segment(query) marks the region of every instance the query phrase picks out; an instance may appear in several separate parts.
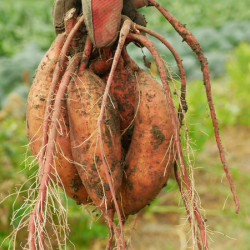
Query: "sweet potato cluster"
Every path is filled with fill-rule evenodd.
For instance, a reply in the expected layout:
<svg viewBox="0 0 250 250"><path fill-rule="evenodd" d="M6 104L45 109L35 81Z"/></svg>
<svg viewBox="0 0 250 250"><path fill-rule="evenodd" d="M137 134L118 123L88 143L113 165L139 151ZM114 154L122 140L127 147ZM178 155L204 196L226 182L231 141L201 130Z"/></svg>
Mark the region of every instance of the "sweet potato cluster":
<svg viewBox="0 0 250 250"><path fill-rule="evenodd" d="M79 204L89 204L98 208L102 213L110 229L110 234L107 250L110 246L115 233L117 249L125 249L123 225L130 214L135 214L151 202L166 184L173 168L191 222L192 215L196 219L200 237L195 226L192 231L201 249L208 249L204 222L197 206L196 197L189 178L180 140L180 129L187 107L185 98L186 88L186 80L182 61L177 53L164 37L132 21L127 16L121 16L118 39L109 48L96 48L84 27L84 16L76 16L73 9L65 17L65 32L58 35L38 67L29 93L27 105L27 131L31 149L39 164L39 191L38 198L29 221L29 249L44 248L46 244L43 233L44 217L48 183L52 180L63 189L65 193ZM212 100L208 66L199 44L192 34L166 10L153 0L148 0L148 4L157 8L194 51L200 61L213 124L222 162L231 186L238 209L238 200L225 161L224 152L220 142L217 123ZM176 93L179 98L179 109L175 108L168 80L173 81L170 71L153 43L144 34L153 36L160 40L173 55L178 66L181 82L181 94ZM146 47L152 55L159 72L162 84L146 71L141 69L127 54L126 45L133 41L140 47ZM118 218L118 226L114 222L115 212Z"/></svg>
<svg viewBox="0 0 250 250"><path fill-rule="evenodd" d="M62 81L66 74L71 71L71 77L63 97L56 107L56 100L51 100L51 113L46 118L46 103L49 98L49 94L55 70L65 39L65 35L58 35L51 47L42 60L36 72L32 86L29 93L27 104L27 131L33 155L39 159L42 150L43 140L43 124L47 118L49 128L46 138L52 135L52 123L55 123L56 135L54 141L53 164L51 168L50 177L61 186L66 193L79 204L93 204L105 214L114 215L115 207L108 176L111 180L111 184L124 222L129 214L135 214L151 202L166 184L174 162L173 137L173 127L171 121L169 108L162 85L147 72L139 68L126 54L120 57L112 82L108 100L104 110L104 118L101 124L101 137L98 128L98 118L100 114L103 97L111 66L106 59L94 58L82 69L79 54L63 64L64 68L56 84L53 96L57 96ZM53 110L59 109L59 116L55 121L53 117ZM99 66L103 72L97 70ZM69 69L74 65L74 70ZM104 173L108 169L108 174Z"/></svg>

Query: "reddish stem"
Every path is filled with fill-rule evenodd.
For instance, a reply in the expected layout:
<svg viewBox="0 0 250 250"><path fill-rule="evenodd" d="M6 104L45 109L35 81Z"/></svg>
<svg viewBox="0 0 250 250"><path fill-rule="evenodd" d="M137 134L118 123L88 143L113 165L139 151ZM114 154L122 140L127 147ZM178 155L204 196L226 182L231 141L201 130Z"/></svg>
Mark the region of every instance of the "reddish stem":
<svg viewBox="0 0 250 250"><path fill-rule="evenodd" d="M84 17L82 15L69 34L64 44L62 49L56 66L55 69L50 87L48 97L46 104L44 119L43 126L43 135L41 149L38 162L39 164L39 168L42 169L43 162L46 149L46 145L48 141L49 120L51 109L52 101L54 97L55 89L58 82L64 71L65 65L65 61L67 60L66 56L70 46L72 40L74 36L84 21Z"/></svg>
<svg viewBox="0 0 250 250"><path fill-rule="evenodd" d="M174 171L177 182L182 198L183 201L188 215L188 219L191 226L191 219L190 215L191 217L190 211L188 207L187 198L182 186L182 183L181 178L178 171L177 164L175 161L174 167ZM200 240L196 232L195 226L193 227L194 235L196 236L197 244L199 249L202 250L202 248Z"/></svg>
<svg viewBox="0 0 250 250"><path fill-rule="evenodd" d="M215 134L216 142L218 147L221 160L222 164L228 180L234 199L236 207L236 213L239 213L240 206L236 191L235 190L234 184L230 174L228 168L226 161L224 150L221 142L217 120L212 97L210 79L209 70L207 60L203 53L200 45L196 39L190 31L183 25L172 15L158 3L154 0L147 0L156 7L169 22L196 54L200 62L201 66L201 70L203 73L203 79L206 91L207 98L211 116Z"/></svg>
<svg viewBox="0 0 250 250"><path fill-rule="evenodd" d="M134 6L138 9L139 8L145 7L143 6L148 6L148 0L132 0L132 2L136 5Z"/></svg>
<svg viewBox="0 0 250 250"><path fill-rule="evenodd" d="M70 68L68 68L63 77L57 94L54 107L54 111L50 127L51 127L47 146L46 151L46 156L43 173L40 176L40 186L39 190L38 199L33 211L32 215L30 219L29 232L30 245L30 249L35 249L35 237L36 225L35 221L37 220L37 214L41 215L43 211L44 207L44 203L46 198L47 192L47 186L49 181L49 177L53 163L53 155L55 147L55 142L57 134L57 126L60 113L61 109L61 99L64 98L65 92L71 77L74 72L80 61L79 54L72 59L73 63L70 64ZM41 241L43 241L43 235L41 234L38 236ZM42 217L40 216L39 220L42 224Z"/></svg>
<svg viewBox="0 0 250 250"><path fill-rule="evenodd" d="M47 146L46 151L46 157L44 166L44 170L43 174L40 179L40 187L37 202L33 210L32 215L30 219L29 232L30 249L35 249L35 236L37 215L40 214L40 221L41 223L43 218L42 213L44 209L47 192L47 186L50 179L49 177L51 172L51 170L53 163L55 144L57 133L58 120L60 115L62 100L65 96L66 89L70 81L72 75L76 70L80 62L82 55L79 53L72 58L66 71L63 77L56 96L55 101L54 107L54 111L51 122L50 128L50 132ZM83 57L88 58L91 52L92 44L89 38L88 38L85 45L84 53ZM38 235L39 239L43 242L43 235Z"/></svg>
<svg viewBox="0 0 250 250"><path fill-rule="evenodd" d="M112 247L111 246L113 240L114 232L112 223L111 226L109 222L108 224L109 226L109 237L108 242L106 246L106 250L108 250Z"/></svg>
<svg viewBox="0 0 250 250"><path fill-rule="evenodd" d="M113 225L114 214L114 210L110 210L109 213L108 213L105 215L104 216L108 225L109 229L109 238L108 242L106 246L106 250L108 250L112 247L111 246L114 234Z"/></svg>
<svg viewBox="0 0 250 250"><path fill-rule="evenodd" d="M65 32L67 36L69 35L71 31L74 27L77 22L77 10L74 8L70 9L65 15L64 22L65 28Z"/></svg>
<svg viewBox="0 0 250 250"><path fill-rule="evenodd" d="M100 138L99 142L101 151L101 155L104 166L105 173L107 178L110 189L113 199L118 218L121 232L122 239L123 249L125 249L125 241L124 236L122 219L118 204L116 198L115 192L112 183L111 177L108 170L104 155L102 143L102 134L101 125L103 122L103 120L105 108L107 101L110 88L113 78L115 70L117 66L125 41L130 29L132 21L128 19L127 18L124 22L120 32L120 35L117 48L114 57L110 73L108 78L107 83L103 97L100 114L98 118L98 129Z"/></svg>
<svg viewBox="0 0 250 250"><path fill-rule="evenodd" d="M162 36L156 32L153 31L143 26L135 24L135 28L139 30L149 34L149 35L153 36L159 40L167 47L174 57L178 67L180 73L181 83L181 94L180 98L181 102L178 113L180 122L181 123L183 116L182 109L186 112L188 107L187 108L186 97L186 78L185 71L183 65L182 60L177 52L167 40Z"/></svg>
<svg viewBox="0 0 250 250"><path fill-rule="evenodd" d="M166 98L169 105L174 131L174 136L175 146L177 151L177 155L180 163L182 175L184 180L185 185L188 191L189 196L191 197L192 196L192 192L190 186L190 182L188 176L184 159L182 151L180 138L179 135L179 129L178 122L170 88L168 84L167 77L163 63L160 55L153 43L145 37L140 35L133 34L129 34L127 39L135 40L141 43L142 44L149 50L153 57L156 63L166 94ZM199 228L200 229L201 237L203 243L203 247L206 249L208 248L204 225L203 222L202 218L196 204L196 202L194 202L194 213L196 217Z"/></svg>
<svg viewBox="0 0 250 250"><path fill-rule="evenodd" d="M126 47L124 47L122 51L122 56L126 64L129 64L130 68L134 71L136 72L140 70L139 66L136 64L128 54L127 49L126 51Z"/></svg>

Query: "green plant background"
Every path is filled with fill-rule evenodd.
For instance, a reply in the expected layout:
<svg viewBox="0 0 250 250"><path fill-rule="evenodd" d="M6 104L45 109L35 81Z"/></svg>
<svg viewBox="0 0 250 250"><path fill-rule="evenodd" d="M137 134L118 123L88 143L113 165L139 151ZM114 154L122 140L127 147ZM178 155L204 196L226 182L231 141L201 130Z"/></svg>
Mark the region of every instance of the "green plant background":
<svg viewBox="0 0 250 250"><path fill-rule="evenodd" d="M32 80L32 76L43 55L50 45L55 37L51 18L52 0L42 1L20 0L13 3L8 0L0 0L0 136L0 199L15 191L16 187L24 182L32 171L25 168L27 154L31 155L26 146L28 144L25 127L25 104L28 91ZM202 1L182 0L172 1L160 0L162 4L183 23L187 24L187 26L197 38L208 58L211 74L214 99L219 122L222 131L229 127L250 127L250 17L249 1L219 0ZM198 61L190 50L182 41L165 20L152 7L141 10L148 20L148 26L165 36L174 46L181 55L188 77L188 90L187 94L189 109L187 117L194 151L198 158L206 149L205 145L211 140L213 133ZM87 213L70 199L69 204L69 222L72 232L69 239L75 244L77 249L88 249L90 245L98 239L106 239L108 231L102 222L95 222L93 226ZM248 207L250 205L246 194L242 194L243 204L243 213L237 217L232 213L232 207L225 211L217 211L219 215L228 216L233 220L227 223L237 224L241 228L243 233L250 228ZM15 197L11 197L0 204L0 243L12 230L9 224L12 211L12 206ZM245 186L238 189L244 192L250 187L248 175L244 175L237 167L233 166L232 173L237 183ZM176 69L172 56L163 47L160 42L153 40L174 73ZM171 207L161 206L157 198L145 212L147 214L155 214L159 209L167 212ZM142 54L140 49L131 47L133 58L142 66ZM176 183L172 179L167 187L162 193L177 191ZM247 249L250 244L249 237L245 236L238 249ZM223 174L214 167L207 172L218 177ZM17 206L22 203L23 198L19 196ZM165 249L177 249L170 245ZM151 60L150 55L145 51L147 58ZM8 240L3 248L7 250ZM227 185L223 189L228 190ZM227 191L220 191L227 194ZM250 148L250 144L245 146ZM29 181L26 186L30 185Z"/></svg>

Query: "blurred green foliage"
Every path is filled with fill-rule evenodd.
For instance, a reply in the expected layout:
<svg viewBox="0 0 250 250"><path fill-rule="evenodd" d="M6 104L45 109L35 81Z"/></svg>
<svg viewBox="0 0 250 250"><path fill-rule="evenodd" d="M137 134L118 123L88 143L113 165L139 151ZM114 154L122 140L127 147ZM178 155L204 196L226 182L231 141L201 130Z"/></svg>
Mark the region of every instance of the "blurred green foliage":
<svg viewBox="0 0 250 250"><path fill-rule="evenodd" d="M232 0L208 0L210 1L203 0L199 1L193 0L180 0L176 1L166 0L156 0L164 7L182 23L187 24L187 27L191 29L195 27L204 26L210 27L214 27L218 28L222 26L227 22L232 20L245 21L249 21L250 9L248 8L249 2L248 0L243 0L239 2ZM151 7L142 9L142 12L147 16L153 17L148 21L150 27L161 29L165 19L159 15L157 10L153 11L152 12ZM170 25L166 25L167 27Z"/></svg>
<svg viewBox="0 0 250 250"><path fill-rule="evenodd" d="M25 170L27 147L25 146L28 142L26 135L25 123L24 116L14 117L9 113L5 110L0 111L0 116L5 116L0 118L0 188L0 202L8 195L17 191L17 187L21 185L26 182L27 178L32 173L26 169ZM17 197L15 195L11 196L0 205L0 237L1 241L12 231L12 227L10 225L10 221L12 214L12 207L14 202ZM23 201L22 196L19 196L17 200L18 207ZM5 244L3 249L8 249L8 240ZM27 183L24 188L28 187L30 183ZM6 111L5 115L3 113Z"/></svg>
<svg viewBox="0 0 250 250"><path fill-rule="evenodd" d="M28 43L22 52L17 53L11 57L0 57L0 84L1 88L0 97L0 109L7 100L9 94L14 92L18 94L22 97L25 102L30 83L32 82L32 77L44 53L43 51L39 50L35 43Z"/></svg>
<svg viewBox="0 0 250 250"><path fill-rule="evenodd" d="M24 170L27 150L25 146L28 142L26 136L24 110L27 93L35 70L44 53L49 47L55 36L52 23L51 13L53 0L44 1L20 0L13 3L8 0L0 0L0 7L0 112L0 200L11 192L15 190L17 183L24 183L30 173L29 169ZM180 0L176 1L160 0L162 4L193 32L202 46L208 59L212 77L215 78L212 84L214 99L220 126L241 124L250 125L250 102L249 98L250 88L250 34L249 23L250 10L248 0L237 1L233 0L212 0L208 1ZM188 82L188 94L189 111L187 115L192 143L195 150L200 150L204 144L213 133L203 83L199 80ZM90 230L91 220L86 212L70 199L69 204L69 222L72 229L70 240L75 244L77 249L86 249L93 238L106 238L108 233L106 227L101 223L95 223ZM181 40L166 21L153 8L145 8L142 12L146 15L150 27L165 36L174 46L183 58L189 79L196 79L201 78L199 63L190 50ZM14 197L10 197L0 207L0 239L6 237L11 230L9 225ZM173 71L177 71L172 56L165 50L160 42L153 40ZM140 49L135 48L132 54L137 61L141 61L142 56ZM174 183L170 181L170 185L166 187L165 192L174 187ZM22 198L16 204L21 204ZM145 52L148 58L151 57Z"/></svg>
<svg viewBox="0 0 250 250"><path fill-rule="evenodd" d="M29 144L26 136L25 121L22 119L17 119L13 117L8 114L3 117L5 118L1 120L0 131L0 138L1 142L0 147L0 153L1 165L0 172L3 179L13 178L16 174L14 170L16 166L20 166L22 170L25 166L21 163L25 160L25 153L27 149L25 145ZM6 171L2 166L10 167L10 171ZM1 164L6 163L3 165Z"/></svg>
<svg viewBox="0 0 250 250"><path fill-rule="evenodd" d="M191 30L199 42L208 60L210 70L211 78L217 78L223 76L225 73L225 64L227 60L227 54L240 44L243 42L250 43L250 29L248 28L250 25L250 21L229 21L219 28L204 26L196 27ZM182 42L182 38L176 33L171 33L164 29L159 29L160 25L159 25L152 29L157 30L162 35L171 43L183 60L183 64L185 68L187 77L190 80L201 79L200 65L194 53L186 43ZM164 58L173 72L178 73L178 70L174 59L170 52L166 48L159 40L152 38L161 55L164 55ZM129 46L131 55L138 64L143 68L142 54L140 50L131 44ZM144 53L149 61L153 61L152 57L146 49L143 49Z"/></svg>
<svg viewBox="0 0 250 250"><path fill-rule="evenodd" d="M227 124L231 125L232 124L239 124L250 125L250 100L249 96L250 90L250 45L246 43L242 43L240 46L235 49L234 53L231 54L227 63L226 68L228 73L229 81L228 91L228 95L230 102L228 100L228 105L226 105L227 109L223 112L225 116L227 115L226 111L229 113L232 109L234 114L234 119L227 121Z"/></svg>
<svg viewBox="0 0 250 250"><path fill-rule="evenodd" d="M220 127L232 125L250 125L250 101L249 97L250 89L250 45L246 43L242 43L230 53L228 54L228 58L226 64L226 74L221 78L217 79L212 82L212 91L218 120ZM190 134L194 143L193 148L201 150L204 144L213 134L213 129L211 121L205 93L205 89L202 81L189 82L187 89L187 102L189 106L189 110L187 114L188 121L190 128Z"/></svg>
<svg viewBox="0 0 250 250"><path fill-rule="evenodd" d="M53 40L55 36L52 24L52 19L51 14L52 12L53 0L39 1L40 2L29 0L21 0L17 1L1 0L0 3L0 31L0 56L6 55L8 56L13 55L23 50L26 45L32 41L36 43L40 49L47 50L48 46Z"/></svg>

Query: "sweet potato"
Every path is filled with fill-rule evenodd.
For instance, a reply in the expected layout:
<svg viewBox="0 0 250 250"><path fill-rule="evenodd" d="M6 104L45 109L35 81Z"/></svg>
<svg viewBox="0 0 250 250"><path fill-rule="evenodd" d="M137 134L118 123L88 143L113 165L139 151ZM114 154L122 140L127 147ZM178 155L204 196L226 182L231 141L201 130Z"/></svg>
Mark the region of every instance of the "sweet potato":
<svg viewBox="0 0 250 250"><path fill-rule="evenodd" d="M130 144L132 131L132 123L134 118L136 107L135 97L137 81L133 70L129 67L126 64L122 57L119 60L118 64L113 76L113 79L110 91L114 97L117 103L120 119L120 126L121 140L125 155L127 152ZM105 74L102 78L106 83L110 74Z"/></svg>
<svg viewBox="0 0 250 250"><path fill-rule="evenodd" d="M112 64L113 53L111 49L112 48L106 48L98 51L99 53L92 58L92 59L89 66L89 70L99 76L101 76L100 77L108 74L111 68Z"/></svg>
<svg viewBox="0 0 250 250"><path fill-rule="evenodd" d="M102 136L98 132L98 119L100 112L100 108L105 87L104 82L92 72L85 70L74 76L68 88L68 95L67 102L70 126L71 147L74 160L78 163L77 168L79 174L90 197L93 201L95 205L103 211L113 208L112 196L105 172L103 162L101 156L101 150L103 150L112 180L116 197L119 193L122 177L122 170L120 162L121 158L121 149L119 127L119 116L116 108L114 99L111 97L113 101L113 106L109 100L106 106L104 120L102 127ZM103 148L98 147L101 139Z"/></svg>
<svg viewBox="0 0 250 250"><path fill-rule="evenodd" d="M46 102L55 67L65 38L63 34L58 36L42 60L36 72L33 83L28 96L27 105L27 113L26 117L27 121L27 133L31 150L36 158L41 150L42 136L42 127L44 119ZM66 194L78 202L85 203L89 202L88 195L82 183L74 164L72 162L72 157L69 136L69 125L66 108L66 103L64 99L64 104L62 105L60 118L59 121L59 128L56 143L57 153L56 151L54 168L52 168L51 178L55 181L65 190ZM60 179L60 181L56 178L56 171Z"/></svg>
<svg viewBox="0 0 250 250"><path fill-rule="evenodd" d="M130 67L126 67L124 60L120 57L119 63L115 72L113 80L111 87L111 92L116 100L118 104L118 108L120 115L120 126L121 132L122 132L129 127L134 118L136 106L135 101L136 84L137 84L135 75L134 74Z"/></svg>
<svg viewBox="0 0 250 250"><path fill-rule="evenodd" d="M147 205L154 199L168 180L173 164L173 159L174 155L173 150L173 135L174 131L172 126L169 109L162 86L148 73L140 69L137 73L138 86L137 91L138 102L139 108L134 123L134 129L131 144L125 160L125 172L121 189L121 198L120 203L122 212L125 217L130 214L134 214Z"/></svg>

